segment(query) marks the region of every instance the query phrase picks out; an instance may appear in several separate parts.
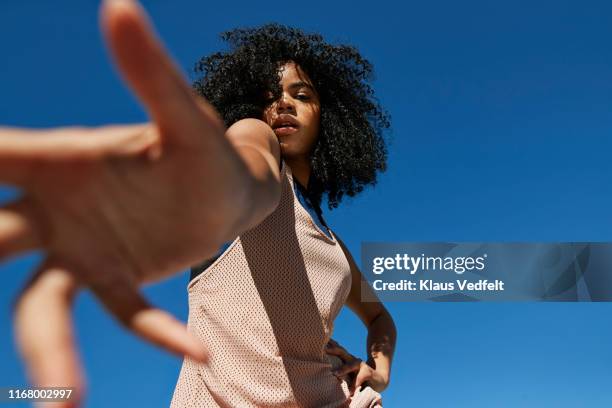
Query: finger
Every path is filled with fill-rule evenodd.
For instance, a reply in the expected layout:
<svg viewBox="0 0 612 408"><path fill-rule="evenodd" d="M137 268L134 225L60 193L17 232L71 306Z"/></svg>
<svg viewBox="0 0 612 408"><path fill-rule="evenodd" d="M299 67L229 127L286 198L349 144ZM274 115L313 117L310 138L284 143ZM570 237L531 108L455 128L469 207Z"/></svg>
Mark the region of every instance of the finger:
<svg viewBox="0 0 612 408"><path fill-rule="evenodd" d="M154 133L148 131L152 128L150 124L138 124L134 125L110 126L97 128L69 127L50 129L29 129L0 127L0 182L26 187L41 183L49 173L47 165L64 164L68 161L77 161L84 162L104 157L110 153L117 155L138 153L138 149L145 150L151 145L155 143Z"/></svg>
<svg viewBox="0 0 612 408"><path fill-rule="evenodd" d="M371 378L371 371L369 370L361 370L356 376L354 389L356 390L360 390L362 385Z"/></svg>
<svg viewBox="0 0 612 408"><path fill-rule="evenodd" d="M335 375L340 377L352 372L356 372L360 370L361 363L361 359L353 359L340 367L336 370L334 372Z"/></svg>
<svg viewBox="0 0 612 408"><path fill-rule="evenodd" d="M71 305L78 286L70 275L64 269L52 267L50 263L44 262L22 293L15 305L15 333L17 344L25 363L30 381L37 386L73 387L70 400L56 403L56 407L66 408L79 406L85 392L85 382L74 340L71 316Z"/></svg>
<svg viewBox="0 0 612 408"><path fill-rule="evenodd" d="M96 296L103 304L119 321L123 325L144 339L165 349L175 354L188 356L200 362L205 362L208 355L202 343L188 331L185 325L164 311L154 308L146 301L135 287L127 282L118 281L113 284L108 282L102 284L96 283L90 287Z"/></svg>
<svg viewBox="0 0 612 408"><path fill-rule="evenodd" d="M43 246L42 229L32 203L28 199L22 198L0 208L0 261Z"/></svg>
<svg viewBox="0 0 612 408"><path fill-rule="evenodd" d="M326 348L326 352L329 354L337 356L343 360L345 362L351 361L351 360L355 358L342 347L338 345L333 345L329 344Z"/></svg>
<svg viewBox="0 0 612 408"><path fill-rule="evenodd" d="M134 0L105 0L102 7L101 25L108 47L125 81L141 100L153 118L164 129L176 129L176 125L192 121L199 108L193 92L156 35L143 8ZM180 137L183 132L177 132L176 136Z"/></svg>

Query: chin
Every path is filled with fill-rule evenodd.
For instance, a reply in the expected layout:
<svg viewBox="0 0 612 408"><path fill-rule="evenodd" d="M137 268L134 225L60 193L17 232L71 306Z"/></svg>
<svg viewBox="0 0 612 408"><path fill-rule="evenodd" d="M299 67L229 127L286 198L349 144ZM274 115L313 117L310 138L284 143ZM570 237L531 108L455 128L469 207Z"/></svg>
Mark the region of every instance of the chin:
<svg viewBox="0 0 612 408"><path fill-rule="evenodd" d="M279 140L279 144L281 152L281 154L285 157L292 157L296 155L296 150L294 144L289 142L286 140Z"/></svg>
<svg viewBox="0 0 612 408"><path fill-rule="evenodd" d="M309 147L305 140L303 136L295 133L287 136L278 137L278 139L282 157L286 159L290 159L292 160L308 158L310 152Z"/></svg>
<svg viewBox="0 0 612 408"><path fill-rule="evenodd" d="M295 146L289 143L284 142L280 142L280 147L281 157L286 160L293 160L300 159L304 158L308 156L299 146Z"/></svg>

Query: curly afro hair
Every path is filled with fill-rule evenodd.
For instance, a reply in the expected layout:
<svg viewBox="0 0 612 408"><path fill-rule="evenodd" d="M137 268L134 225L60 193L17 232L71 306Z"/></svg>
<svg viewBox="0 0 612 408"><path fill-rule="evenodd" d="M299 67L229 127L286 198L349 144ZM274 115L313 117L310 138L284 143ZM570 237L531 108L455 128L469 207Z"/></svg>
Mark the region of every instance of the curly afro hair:
<svg viewBox="0 0 612 408"><path fill-rule="evenodd" d="M197 78L193 85L196 91L205 98L218 110L228 127L242 118L253 118L262 119L264 110L270 99L265 97L266 91L271 92L276 100L283 93L279 81L279 67L289 61L295 62L308 74L320 96L321 109L320 130L311 158L311 174L309 178L308 195L319 207L325 195L330 210L337 207L345 194L351 197L362 191L365 185L376 183L377 172L386 170L387 153L383 131L390 127L390 117L375 99L373 90L368 82L373 76L373 67L353 46L328 44L319 34L306 34L301 30L274 23L254 28L240 28L221 33L221 39L229 44L230 50L226 52L218 52L200 59L195 68Z"/></svg>

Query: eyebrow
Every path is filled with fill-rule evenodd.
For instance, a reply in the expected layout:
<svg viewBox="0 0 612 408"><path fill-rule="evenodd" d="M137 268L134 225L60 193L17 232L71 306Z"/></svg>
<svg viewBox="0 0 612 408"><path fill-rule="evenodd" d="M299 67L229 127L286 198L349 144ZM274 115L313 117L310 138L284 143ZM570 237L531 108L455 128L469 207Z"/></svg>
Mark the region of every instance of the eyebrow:
<svg viewBox="0 0 612 408"><path fill-rule="evenodd" d="M299 81L291 84L289 86L290 89L302 88L303 87L307 88L316 93L316 92L313 86L303 81Z"/></svg>

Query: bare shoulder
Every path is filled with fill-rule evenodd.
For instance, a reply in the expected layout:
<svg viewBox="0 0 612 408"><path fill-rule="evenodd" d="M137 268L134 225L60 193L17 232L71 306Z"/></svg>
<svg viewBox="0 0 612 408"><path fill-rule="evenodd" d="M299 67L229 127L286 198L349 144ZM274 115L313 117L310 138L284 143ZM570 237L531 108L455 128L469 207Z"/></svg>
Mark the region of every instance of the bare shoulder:
<svg viewBox="0 0 612 408"><path fill-rule="evenodd" d="M272 128L265 122L261 120L253 118L246 118L238 121L233 124L226 130L225 135L235 147L239 149L244 147L256 149L265 156L274 169L279 167L281 154L278 140Z"/></svg>
<svg viewBox="0 0 612 408"><path fill-rule="evenodd" d="M261 120L253 118L246 118L238 121L231 125L226 131L226 137L227 137L234 142L243 142L254 143L260 145L267 145L271 150L278 149L278 140L272 128L265 122Z"/></svg>
<svg viewBox="0 0 612 408"><path fill-rule="evenodd" d="M257 131L274 134L272 129L267 123L262 120L254 118L243 118L245 119L238 120L227 129L227 132L241 132L246 130L249 131Z"/></svg>

